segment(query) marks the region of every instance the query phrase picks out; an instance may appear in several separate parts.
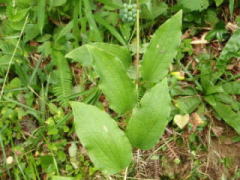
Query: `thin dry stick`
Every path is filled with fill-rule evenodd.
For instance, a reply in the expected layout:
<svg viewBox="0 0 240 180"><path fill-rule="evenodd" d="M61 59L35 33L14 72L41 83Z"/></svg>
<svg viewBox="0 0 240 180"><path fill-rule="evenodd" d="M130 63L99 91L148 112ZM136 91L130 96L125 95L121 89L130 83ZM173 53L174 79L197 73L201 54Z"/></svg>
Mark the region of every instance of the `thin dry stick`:
<svg viewBox="0 0 240 180"><path fill-rule="evenodd" d="M211 114L209 114L210 120L210 126L209 124L208 134L207 139L208 137L208 143L207 141L208 145L208 153L206 166L205 173L207 173L209 166L210 162L209 149L211 149L211 136L212 122L213 122Z"/></svg>
<svg viewBox="0 0 240 180"><path fill-rule="evenodd" d="M167 146L165 145L172 141L172 139L168 140L163 142L165 143L152 152L146 160L147 161L149 161L153 155L157 153L162 147Z"/></svg>
<svg viewBox="0 0 240 180"><path fill-rule="evenodd" d="M137 167L139 167L140 155L140 150L138 148L137 152L136 163L137 172L139 168Z"/></svg>
<svg viewBox="0 0 240 180"><path fill-rule="evenodd" d="M127 180L128 170L128 166L125 171L124 180Z"/></svg>
<svg viewBox="0 0 240 180"><path fill-rule="evenodd" d="M168 143L164 137L162 137L164 143L168 148L171 152L173 154L174 158L178 158L178 156Z"/></svg>
<svg viewBox="0 0 240 180"><path fill-rule="evenodd" d="M17 51L18 47L20 43L21 38L24 32L26 25L27 24L29 15L27 15L25 19L25 21L22 28L20 33L19 38L16 45L10 60L8 65L7 72L5 76L3 84L0 95L0 99L1 101L4 91L4 90L6 83L10 70L13 60Z"/></svg>
<svg viewBox="0 0 240 180"><path fill-rule="evenodd" d="M155 179L151 179L147 178L149 179L141 178L131 177L127 177L127 179L134 180L157 180ZM124 176L118 175L113 175L113 177L120 178L124 178Z"/></svg>
<svg viewBox="0 0 240 180"><path fill-rule="evenodd" d="M136 164L138 165L140 157L140 150L138 148L137 153Z"/></svg>

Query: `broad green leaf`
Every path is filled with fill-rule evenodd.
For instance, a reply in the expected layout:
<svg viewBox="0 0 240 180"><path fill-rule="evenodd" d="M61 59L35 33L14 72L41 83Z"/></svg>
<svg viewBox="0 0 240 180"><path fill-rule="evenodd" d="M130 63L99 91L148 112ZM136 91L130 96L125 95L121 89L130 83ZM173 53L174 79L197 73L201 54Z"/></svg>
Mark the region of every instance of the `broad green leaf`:
<svg viewBox="0 0 240 180"><path fill-rule="evenodd" d="M228 124L233 128L234 128L236 132L240 134L240 111L236 112L232 110L231 106L227 105L216 100L214 96L212 95L213 96L209 96L205 97L205 100L210 104L220 117L221 118Z"/></svg>
<svg viewBox="0 0 240 180"><path fill-rule="evenodd" d="M183 7L184 8L191 11L201 11L208 8L209 4L209 0L193 0L195 1L191 0L178 0Z"/></svg>
<svg viewBox="0 0 240 180"><path fill-rule="evenodd" d="M0 0L0 3L10 3L10 0Z"/></svg>
<svg viewBox="0 0 240 180"><path fill-rule="evenodd" d="M131 65L132 61L130 50L125 47L114 44L106 43L94 43L93 46L94 46L105 51L110 54L118 58L122 63L126 69Z"/></svg>
<svg viewBox="0 0 240 180"><path fill-rule="evenodd" d="M214 27L214 31L213 29L210 33L209 31L207 38L206 36L206 40L210 41L209 40L211 39L211 32L213 36L215 30L215 34L218 29L215 27L219 25L216 24L220 23L218 17L217 13L216 11L212 9L208 9L206 12L206 14L204 18L205 23L211 25L209 26ZM219 35L218 33L219 36L216 38L220 38L220 33ZM210 39L208 39L209 37Z"/></svg>
<svg viewBox="0 0 240 180"><path fill-rule="evenodd" d="M16 77L10 81L5 87L6 90L11 90L19 88L21 88L22 83L20 79Z"/></svg>
<svg viewBox="0 0 240 180"><path fill-rule="evenodd" d="M160 26L153 36L149 45L143 57L142 68L142 74L143 78L145 81L156 82L163 79L167 74L168 72L169 67L174 57L176 56L181 39L181 35L182 15L182 10L175 15L164 23L164 24Z"/></svg>
<svg viewBox="0 0 240 180"><path fill-rule="evenodd" d="M46 7L46 0L39 0L38 3L37 13L38 25L40 33L42 33L45 21Z"/></svg>
<svg viewBox="0 0 240 180"><path fill-rule="evenodd" d="M199 105L201 103L201 99L197 96L190 96L186 97L181 97L176 100L175 105L176 107L180 109L181 113L185 114L189 114L193 112Z"/></svg>
<svg viewBox="0 0 240 180"><path fill-rule="evenodd" d="M83 145L87 150L89 155L95 166L107 174L113 174L118 172L127 167L131 161L132 155L131 150L131 146L128 140L123 131L120 130L116 123L108 114L94 106L78 102L72 102L71 105L73 110L74 120L76 132L80 140Z"/></svg>
<svg viewBox="0 0 240 180"><path fill-rule="evenodd" d="M225 0L214 0L216 5L216 6L220 6L223 2Z"/></svg>
<svg viewBox="0 0 240 180"><path fill-rule="evenodd" d="M76 180L76 178L72 177L56 176L54 176L50 179L53 180Z"/></svg>
<svg viewBox="0 0 240 180"><path fill-rule="evenodd" d="M240 105L238 101L233 98L233 96L229 95L226 93L216 93L218 94L214 94L215 99L216 101L221 102L227 105L229 105L229 107L231 107L234 111L238 111L240 110L240 106L238 105Z"/></svg>
<svg viewBox="0 0 240 180"><path fill-rule="evenodd" d="M153 147L157 142L162 135L168 123L171 109L170 104L171 100L167 83L167 79L165 79L156 85L150 91L145 94L141 100L139 107L134 109L132 117L129 122L127 128L127 135L129 139L133 146L143 149L149 149Z"/></svg>
<svg viewBox="0 0 240 180"><path fill-rule="evenodd" d="M120 0L96 0L98 1L113 8L120 8L122 5L122 1Z"/></svg>
<svg viewBox="0 0 240 180"><path fill-rule="evenodd" d="M11 56L9 55L4 55L0 57L0 66L2 69L5 65L7 68L7 64L8 65L11 58Z"/></svg>
<svg viewBox="0 0 240 180"><path fill-rule="evenodd" d="M36 24L27 24L25 30L24 42L26 43L27 41L32 40L39 35L40 31L39 33L38 25Z"/></svg>
<svg viewBox="0 0 240 180"><path fill-rule="evenodd" d="M61 6L63 5L68 1L66 0L50 0L50 5L51 9L53 7Z"/></svg>
<svg viewBox="0 0 240 180"><path fill-rule="evenodd" d="M143 4L142 5L141 14L141 18L148 19L152 20L153 19L157 18L158 16L163 15L167 13L168 6L165 2L159 1L149 1Z"/></svg>
<svg viewBox="0 0 240 180"><path fill-rule="evenodd" d="M65 55L65 57L71 59L75 62L79 62L82 66L91 66L93 61L92 58L92 57L89 51L87 46L85 45L80 47L79 47L69 52L69 53Z"/></svg>
<svg viewBox="0 0 240 180"><path fill-rule="evenodd" d="M228 41L224 48L223 49L221 53L219 58L219 62L217 63L221 63L222 61L227 62L228 62L229 59L233 57L240 57L240 52L239 54L240 48L240 40L239 42L240 36L240 30L235 31L234 33Z"/></svg>
<svg viewBox="0 0 240 180"><path fill-rule="evenodd" d="M43 171L46 171L50 169L54 169L54 159L52 155L42 155L44 156L40 156L39 160L40 158L40 164Z"/></svg>
<svg viewBox="0 0 240 180"><path fill-rule="evenodd" d="M179 85L177 85L175 86L170 89L171 95L172 96L192 96L196 94L196 92L193 87L189 86L190 87L183 87Z"/></svg>
<svg viewBox="0 0 240 180"><path fill-rule="evenodd" d="M104 50L108 53L119 58L127 70L131 63L131 56L130 51L126 48L125 47L113 44L105 43L93 43L89 45L103 50ZM75 49L68 53L68 54L64 57L69 58L74 60L72 61L79 62L84 66L91 66L92 64L92 57L88 49L87 45L85 45Z"/></svg>
<svg viewBox="0 0 240 180"><path fill-rule="evenodd" d="M221 93L225 91L224 90L222 86L216 85L217 86L213 85L212 86L208 86L206 90L205 88L205 95L209 95L217 93Z"/></svg>
<svg viewBox="0 0 240 180"><path fill-rule="evenodd" d="M104 50L95 46L88 45L89 50L91 53L93 57L94 61L94 67L96 71L100 77L100 87L107 98L110 104L110 107L116 112L121 114L126 112L132 109L137 101L137 97L136 88L134 84L127 74L126 69L120 59Z"/></svg>
<svg viewBox="0 0 240 180"><path fill-rule="evenodd" d="M29 10L29 8L19 8L11 6L7 6L6 15L9 18L7 19L15 23L19 22L24 20Z"/></svg>
<svg viewBox="0 0 240 180"><path fill-rule="evenodd" d="M213 87L215 83L213 82L214 72L212 67L211 62L212 61L208 60L203 59L205 60L201 60L199 64L199 69L201 73L200 74L200 82L202 87L205 93L206 92L210 90L207 90Z"/></svg>
<svg viewBox="0 0 240 180"><path fill-rule="evenodd" d="M227 65L228 64L230 59L233 58L239 58L240 56L240 40L239 42L240 36L240 31L239 29L234 32L234 33L228 41L222 51L218 59L217 64L217 68L218 72L216 72L216 74L214 78L215 81L225 72Z"/></svg>
<svg viewBox="0 0 240 180"><path fill-rule="evenodd" d="M228 82L223 84L223 88L226 93L231 94L240 95L240 81L235 81L231 82Z"/></svg>

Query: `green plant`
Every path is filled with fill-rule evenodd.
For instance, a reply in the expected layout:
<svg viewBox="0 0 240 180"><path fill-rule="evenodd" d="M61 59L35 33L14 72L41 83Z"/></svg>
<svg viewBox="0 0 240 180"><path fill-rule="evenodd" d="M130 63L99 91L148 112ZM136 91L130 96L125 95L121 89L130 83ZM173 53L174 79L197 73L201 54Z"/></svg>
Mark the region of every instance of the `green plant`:
<svg viewBox="0 0 240 180"><path fill-rule="evenodd" d="M106 96L111 109L118 113L118 118L125 118L126 128L126 136L122 135L122 139L119 138L121 130L117 128L116 124L110 127L106 126L108 120L110 124L109 116L103 117L107 121L100 123L102 120L96 118L107 114L91 106L75 102L71 103L75 120L76 131L80 139L88 150L90 157L96 166L107 174L111 174L119 171L130 163L130 146L125 137L127 137L131 145L136 148L145 149L150 149L155 145L163 133L170 119L171 105L171 98L169 94L167 75L169 66L176 55L180 42L181 15L178 13L159 28L154 35L143 56L141 66L141 74L139 79L139 71L137 66L134 77L135 85L125 72L130 66L128 58L120 56L127 53L116 53L113 48L123 49L120 46L101 43L97 43L87 44L67 54L66 57L76 59L84 65L87 60L94 68L100 78L100 88ZM198 90L185 92L189 96L184 97L179 94L175 104L181 114L189 114L201 107L203 103L209 103L222 120L223 119L239 133L239 110L238 103L231 96L231 94L239 94L237 88L239 84L237 81L225 83L218 78L223 75L228 62L233 57L238 57L237 53L239 46L236 41L239 31L238 29L233 35L226 45L217 61L217 70L213 70L210 65L210 60L203 59L199 65L200 73L200 79L196 78L192 78ZM112 147L107 143L116 141L121 147L124 143L128 152L123 152L117 145ZM92 127L85 125L90 118L92 123L99 121L98 127ZM76 58L77 54L80 58L85 48L84 55L87 52L88 59ZM99 139L91 139L94 133L98 134ZM111 157L111 154L119 154L122 158ZM105 149L100 154L99 149ZM113 128L117 133L113 136L114 132ZM106 137L109 132L110 138ZM86 128L89 131L85 132ZM105 158L106 163L103 163ZM141 98L140 102L137 101Z"/></svg>
<svg viewBox="0 0 240 180"><path fill-rule="evenodd" d="M66 106L68 102L68 98L71 94L72 96L72 82L70 69L66 59L64 57L61 52L57 51L55 52L53 52L52 59L53 57L53 61L57 68L56 73L55 71L56 81L55 86L53 89L53 91L56 96L58 101L60 101L63 106Z"/></svg>
<svg viewBox="0 0 240 180"><path fill-rule="evenodd" d="M238 179L240 174L234 162L228 161L238 159L226 156L215 148L216 139L221 143L224 136L236 136L235 142L240 137L232 131L240 132L239 123L240 108L239 101L240 90L239 75L239 19L237 10L239 2L232 0L109 0L0 0L0 157L0 179L85 179L104 178L99 168L107 174L115 173L126 167L125 178L131 178L180 179L187 177L194 179L218 179L213 173L202 171L205 162L209 162L209 168L213 162L202 156L210 151L219 153L220 159L213 170L225 165L224 172L229 179L228 174ZM180 40L180 20L176 22L172 21L155 31L168 17L183 8L182 43L178 47L176 39ZM161 171L141 172L143 166L153 165L160 165ZM72 104L75 117L75 127L73 124L70 104ZM91 163L82 145L86 146L93 163ZM180 165L184 167L192 166L183 172L178 171ZM163 139L158 141L168 123L168 127ZM122 173L110 177L115 179L122 178ZM230 149L236 149L237 155L237 144L233 142ZM146 153L140 149L150 149ZM75 130L80 138L78 142ZM132 162L136 157L137 161Z"/></svg>
<svg viewBox="0 0 240 180"><path fill-rule="evenodd" d="M179 4L181 4L183 7L184 8L190 11L201 11L208 8L209 4L209 0L198 0L194 1L182 0L178 0Z"/></svg>
<svg viewBox="0 0 240 180"><path fill-rule="evenodd" d="M171 99L169 93L167 76L169 67L177 53L181 38L181 26L182 12L180 11L170 19L160 26L153 36L143 56L141 66L141 81L139 78L139 67L138 63L136 69L135 85L129 77L127 71L131 62L131 58L128 52L125 48L119 46L102 43L97 43L87 44L66 55L69 58L75 58L78 53L78 57L87 56L89 59L79 58L82 63L84 66L86 60L92 65L100 78L100 88L106 96L110 106L118 115L126 120L127 127L126 134L118 127L116 122L106 113L93 106L78 102L72 102L73 113L75 120L75 125L76 131L80 140L87 150L91 159L98 168L102 170L107 174L113 174L128 166L131 161L132 154L131 152L132 146L137 148L146 149L151 149L162 135L169 120ZM116 53L115 49L119 49L122 53ZM140 103L137 100L142 96ZM139 51L136 57L139 58Z"/></svg>
<svg viewBox="0 0 240 180"><path fill-rule="evenodd" d="M196 110L202 112L201 108L210 105L216 114L216 118L222 119L229 125L238 133L240 133L240 125L239 127L240 119L240 114L239 103L236 97L240 93L239 89L240 85L239 81L237 79L239 75L233 76L227 69L227 64L230 63L233 58L239 57L239 41L235 40L239 38L239 30L237 30L228 41L222 51L219 57L214 60L213 61L211 57L203 55L199 57L199 61L198 68L200 72L199 76L194 77L189 74L188 70L184 68L184 69L189 76L189 81L193 81L196 85L196 89L194 90L189 87L180 90L177 82L172 92L173 98L176 97L175 101L175 105L179 111L180 114L190 114ZM181 66L180 62L177 63ZM230 78L227 77L230 75Z"/></svg>

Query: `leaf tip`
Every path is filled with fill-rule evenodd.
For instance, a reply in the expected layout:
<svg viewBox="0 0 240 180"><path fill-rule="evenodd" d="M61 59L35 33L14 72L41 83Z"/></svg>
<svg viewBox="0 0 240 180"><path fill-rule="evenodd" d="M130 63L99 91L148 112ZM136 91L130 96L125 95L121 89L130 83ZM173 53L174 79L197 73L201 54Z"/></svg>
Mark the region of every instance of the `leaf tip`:
<svg viewBox="0 0 240 180"><path fill-rule="evenodd" d="M70 101L69 103L72 109L74 109L75 106L76 108L77 104L81 103L80 102L74 101Z"/></svg>
<svg viewBox="0 0 240 180"><path fill-rule="evenodd" d="M175 15L175 16L179 18L180 21L182 21L183 11L182 9L178 11Z"/></svg>

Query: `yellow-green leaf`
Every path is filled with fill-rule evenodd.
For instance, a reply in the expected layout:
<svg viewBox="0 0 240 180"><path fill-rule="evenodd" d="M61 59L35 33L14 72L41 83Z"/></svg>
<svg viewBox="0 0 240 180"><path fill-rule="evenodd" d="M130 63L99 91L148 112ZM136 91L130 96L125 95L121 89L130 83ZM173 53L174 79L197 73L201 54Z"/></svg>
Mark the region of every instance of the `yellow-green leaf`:
<svg viewBox="0 0 240 180"><path fill-rule="evenodd" d="M233 128L234 128L236 132L240 134L240 114L239 110L238 112L233 111L233 110L230 105L228 105L224 103L217 101L217 100L214 95L209 96L205 97L205 99L213 108L222 119L229 125Z"/></svg>
<svg viewBox="0 0 240 180"><path fill-rule="evenodd" d="M126 69L129 68L129 67L131 63L131 56L130 51L126 48L125 47L114 44L97 42L98 43L93 43L86 45L84 45L73 50L66 55L66 59L67 58L73 59L73 61L81 63L84 66L91 66L92 64L92 57L88 49L88 47L89 45L101 49L114 56L115 56L120 59L123 64L126 68Z"/></svg>
<svg viewBox="0 0 240 180"><path fill-rule="evenodd" d="M78 102L72 102L71 104L73 111L75 128L78 136L80 140L83 145L87 150L90 157L95 166L107 174L113 174L118 172L127 167L131 161L132 157L131 146L126 136L123 131L119 129L116 122L106 113L98 109L97 107Z"/></svg>
<svg viewBox="0 0 240 180"><path fill-rule="evenodd" d="M169 91L167 83L167 79L165 79L159 83L143 96L139 106L134 111L132 117L129 122L127 128L127 135L129 139L133 146L143 149L149 149L153 147L157 143L159 139L162 135L168 123L171 107L170 109L170 105L171 99L170 98Z"/></svg>
<svg viewBox="0 0 240 180"><path fill-rule="evenodd" d="M37 13L38 25L40 32L41 33L42 33L45 21L46 5L46 0L39 0L38 4Z"/></svg>
<svg viewBox="0 0 240 180"><path fill-rule="evenodd" d="M128 77L126 69L124 65L120 59L112 54L111 54L105 50L102 49L95 46L88 45L88 48L91 53L93 57L94 62L93 64L96 71L100 77L100 87L107 98L110 104L110 107L116 112L121 114L126 112L132 109L135 105L137 101L137 97L136 88L132 80Z"/></svg>
<svg viewBox="0 0 240 180"><path fill-rule="evenodd" d="M169 67L174 57L176 56L178 48L180 44L181 40L181 36L182 16L182 10L175 15L164 23L164 24L160 26L153 36L149 45L143 57L142 68L142 76L145 81L156 82L163 79L167 74L168 72Z"/></svg>

